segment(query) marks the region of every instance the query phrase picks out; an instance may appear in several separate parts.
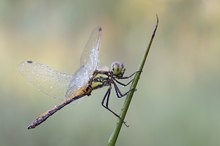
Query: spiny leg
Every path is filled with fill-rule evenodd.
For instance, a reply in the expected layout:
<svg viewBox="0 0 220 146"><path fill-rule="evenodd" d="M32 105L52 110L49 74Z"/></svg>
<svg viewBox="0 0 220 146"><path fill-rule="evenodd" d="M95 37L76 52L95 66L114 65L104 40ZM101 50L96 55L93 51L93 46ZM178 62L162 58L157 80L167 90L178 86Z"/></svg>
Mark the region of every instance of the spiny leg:
<svg viewBox="0 0 220 146"><path fill-rule="evenodd" d="M110 85L106 93L105 94L105 95L102 101L102 106L108 110L116 116L116 117L120 118L120 116L113 111L108 107L109 99L112 87ZM106 99L106 103L105 101Z"/></svg>
<svg viewBox="0 0 220 146"><path fill-rule="evenodd" d="M107 91L104 96L103 100L102 101L102 106L107 107L108 107L108 104L111 91L112 87L110 85ZM104 105L105 99L106 101L106 103ZM107 97L108 98L106 98L106 97Z"/></svg>
<svg viewBox="0 0 220 146"><path fill-rule="evenodd" d="M122 118L108 107L109 99L112 87L110 86L112 85L110 85L107 91L104 96L101 105L102 103L102 106L113 114L120 119ZM124 120L123 122L126 127L129 127ZM106 103L104 103L105 101L106 99Z"/></svg>
<svg viewBox="0 0 220 146"><path fill-rule="evenodd" d="M137 90L135 89L131 89L125 93L123 95L122 93L115 82L113 82L114 87L116 94L118 98L121 98L125 96L129 93L134 90Z"/></svg>
<svg viewBox="0 0 220 146"><path fill-rule="evenodd" d="M133 82L134 79L132 79L126 84L123 83L119 81L114 77L112 77L114 81L115 81L119 84L123 86L126 86ZM124 77L120 77L117 79L129 79L130 78L137 73L141 71L137 71L135 72L129 76Z"/></svg>
<svg viewBox="0 0 220 146"><path fill-rule="evenodd" d="M132 79L126 84L123 83L119 81L115 78L113 76L113 80L119 84L125 87L126 86L133 82L134 79Z"/></svg>
<svg viewBox="0 0 220 146"><path fill-rule="evenodd" d="M128 76L119 77L119 79L126 79L130 78L136 74L137 73L142 72L140 71L135 71L135 72Z"/></svg>

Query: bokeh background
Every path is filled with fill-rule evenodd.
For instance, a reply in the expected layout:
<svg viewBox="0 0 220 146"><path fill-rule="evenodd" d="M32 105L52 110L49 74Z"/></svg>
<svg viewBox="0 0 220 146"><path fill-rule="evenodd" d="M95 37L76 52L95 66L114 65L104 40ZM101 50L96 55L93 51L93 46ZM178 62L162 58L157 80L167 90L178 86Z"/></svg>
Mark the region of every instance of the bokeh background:
<svg viewBox="0 0 220 146"><path fill-rule="evenodd" d="M220 9L220 0L157 0L153 1L141 0L119 0L106 1L96 0L84 1L72 0L55 1L34 0L30 1L26 0L15 1L11 0L0 0L0 125L0 146L38 146L63 145L61 146L78 145L101 146L106 145L118 119L101 107L101 101L106 89L97 90L79 104L71 104L60 111L36 129L27 131L27 126L36 116L61 102L43 94L27 83L19 73L17 67L24 60L34 60L46 64L66 73L73 73L79 66L80 55L91 32L96 26L103 26L103 31L100 52L101 66L110 65L112 61L117 60L123 62L127 68L126 75L136 71L142 58L156 22L156 13L159 17L160 24L142 75L127 115L126 120L130 126L129 128L123 127L116 145L125 146L131 145L148 146L215 146L220 145L220 55ZM124 100L118 99L112 94L110 105L115 111L119 112Z"/></svg>

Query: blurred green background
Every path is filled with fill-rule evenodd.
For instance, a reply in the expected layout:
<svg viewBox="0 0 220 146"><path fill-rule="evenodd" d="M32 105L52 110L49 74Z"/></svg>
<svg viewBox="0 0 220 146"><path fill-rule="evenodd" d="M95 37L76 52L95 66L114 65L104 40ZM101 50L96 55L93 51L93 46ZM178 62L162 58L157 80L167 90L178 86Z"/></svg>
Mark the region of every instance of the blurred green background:
<svg viewBox="0 0 220 146"><path fill-rule="evenodd" d="M101 101L106 89L97 90L79 104L71 104L60 111L36 129L27 131L28 124L41 113L60 103L60 102L41 93L25 81L17 69L18 65L24 60L34 60L46 64L66 73L73 73L79 66L80 54L93 28L101 25L103 29L100 52L101 66L110 65L112 61L117 60L123 62L127 68L126 74L130 74L138 68L156 22L156 13L160 19L160 24L145 67L127 115L126 120L130 126L129 128L123 127L116 145L125 146L131 145L146 146L215 146L220 145L220 96L220 39L220 17L220 0L158 0L154 1L140 0L103 1L99 0L82 1L58 0L49 1L39 0L22 0L18 1L10 0L0 0L0 109L0 146L39 146L60 145L65 146L76 145L105 146L118 120L113 115L100 106ZM118 99L112 94L110 105L115 111L119 112L124 99Z"/></svg>

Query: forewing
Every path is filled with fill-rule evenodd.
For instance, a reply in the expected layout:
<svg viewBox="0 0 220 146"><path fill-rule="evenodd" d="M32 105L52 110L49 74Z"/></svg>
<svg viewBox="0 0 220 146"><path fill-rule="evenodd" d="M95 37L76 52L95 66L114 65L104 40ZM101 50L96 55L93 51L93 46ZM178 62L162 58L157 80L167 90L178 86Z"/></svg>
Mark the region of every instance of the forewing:
<svg viewBox="0 0 220 146"><path fill-rule="evenodd" d="M81 56L80 65L83 66L87 65L87 66L91 68L92 72L93 71L98 68L97 67L99 62L99 50L101 34L102 28L100 27L98 27L94 29L91 34L88 41L85 46Z"/></svg>
<svg viewBox="0 0 220 146"><path fill-rule="evenodd" d="M96 27L91 34L87 43L85 47L81 56L80 64L81 66L78 71L77 70L73 77L70 84L66 94L66 97L69 97L75 93L78 89L87 84L89 80L92 76L93 72L97 69L99 61L99 51L101 32L102 31L101 27Z"/></svg>
<svg viewBox="0 0 220 146"><path fill-rule="evenodd" d="M65 94L68 88L68 86L72 78L72 75L67 75L69 74L62 73L46 65L31 61L27 61L22 63L19 65L19 70L27 81L28 81L35 86L46 95L60 99L65 99Z"/></svg>

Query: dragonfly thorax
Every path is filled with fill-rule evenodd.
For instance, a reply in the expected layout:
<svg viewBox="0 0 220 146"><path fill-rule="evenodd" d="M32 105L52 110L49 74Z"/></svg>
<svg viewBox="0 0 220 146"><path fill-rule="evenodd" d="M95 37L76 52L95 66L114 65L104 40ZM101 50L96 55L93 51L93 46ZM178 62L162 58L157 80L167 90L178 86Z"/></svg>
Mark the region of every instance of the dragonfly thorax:
<svg viewBox="0 0 220 146"><path fill-rule="evenodd" d="M116 61L114 62L113 62L111 66L111 70L114 76L119 77L123 77L125 70L126 70L123 64L117 61Z"/></svg>

